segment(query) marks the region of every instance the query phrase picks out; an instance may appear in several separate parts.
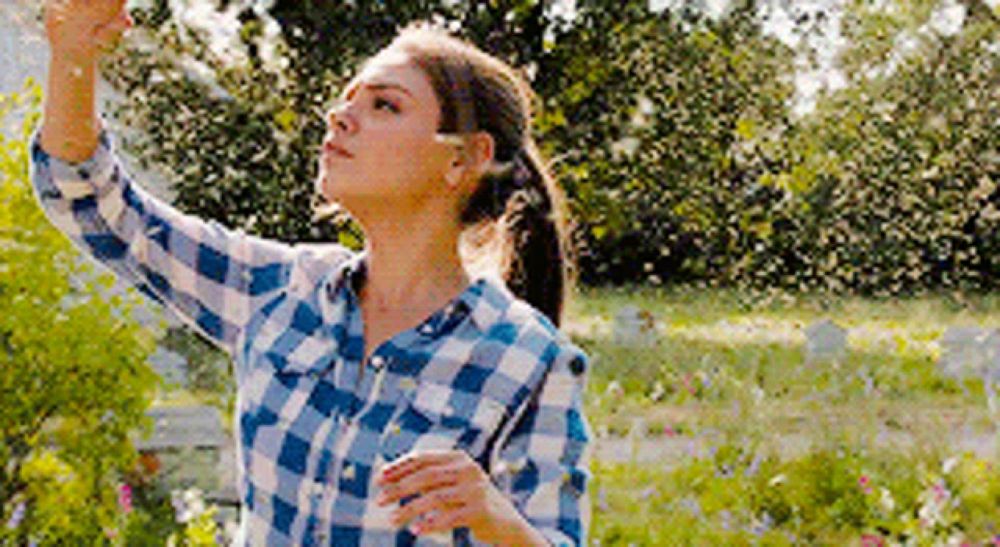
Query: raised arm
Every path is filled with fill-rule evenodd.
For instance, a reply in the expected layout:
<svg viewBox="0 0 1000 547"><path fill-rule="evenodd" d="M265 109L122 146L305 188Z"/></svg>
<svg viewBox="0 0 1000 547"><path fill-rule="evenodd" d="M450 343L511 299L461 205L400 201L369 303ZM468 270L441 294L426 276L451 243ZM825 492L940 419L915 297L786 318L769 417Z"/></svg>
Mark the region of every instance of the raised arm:
<svg viewBox="0 0 1000 547"><path fill-rule="evenodd" d="M50 58L47 89L44 108L44 121L40 136L40 144L45 151L58 159L69 162L80 162L92 156L97 146L100 127L96 114L95 93L97 64L102 52L112 45L132 22L124 8L125 0L47 0L45 7L45 27L50 49Z"/></svg>
<svg viewBox="0 0 1000 547"><path fill-rule="evenodd" d="M31 142L31 179L38 199L50 221L82 249L143 292L177 312L179 316L233 356L236 342L252 311L264 303L271 294L283 289L294 275L292 271L304 255L303 248L251 236L180 211L134 184L114 154L113 140L94 112L94 83L99 47L128 24L119 0L66 0L47 3L46 24L53 50L43 124ZM329 249L335 252L343 248L332 244ZM67 33L84 38L68 38Z"/></svg>

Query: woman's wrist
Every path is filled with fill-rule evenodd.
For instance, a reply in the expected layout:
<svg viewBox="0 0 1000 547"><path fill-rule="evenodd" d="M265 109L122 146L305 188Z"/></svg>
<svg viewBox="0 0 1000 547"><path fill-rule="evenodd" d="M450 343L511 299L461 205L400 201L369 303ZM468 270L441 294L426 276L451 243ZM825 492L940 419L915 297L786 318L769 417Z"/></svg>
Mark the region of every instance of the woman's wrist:
<svg viewBox="0 0 1000 547"><path fill-rule="evenodd" d="M97 145L100 123L97 117L95 101L96 89L96 71L97 57L88 55L85 51L53 50L49 70L43 122L39 143L46 152L60 159L71 162L79 162L91 156Z"/></svg>
<svg viewBox="0 0 1000 547"><path fill-rule="evenodd" d="M57 66L63 66L82 67L87 66L96 67L98 60L101 55L101 50L90 44L74 44L70 45L55 45L50 48L50 68L54 68Z"/></svg>
<svg viewBox="0 0 1000 547"><path fill-rule="evenodd" d="M498 538L493 544L499 547L511 547L530 546L547 547L551 545L545 537L519 512L514 510L510 519L505 519L507 522L502 523L498 532Z"/></svg>
<svg viewBox="0 0 1000 547"><path fill-rule="evenodd" d="M473 526L473 532L479 540L498 547L549 546L548 540L515 507L508 498L493 488L489 495L494 500L489 505L494 507L477 529Z"/></svg>

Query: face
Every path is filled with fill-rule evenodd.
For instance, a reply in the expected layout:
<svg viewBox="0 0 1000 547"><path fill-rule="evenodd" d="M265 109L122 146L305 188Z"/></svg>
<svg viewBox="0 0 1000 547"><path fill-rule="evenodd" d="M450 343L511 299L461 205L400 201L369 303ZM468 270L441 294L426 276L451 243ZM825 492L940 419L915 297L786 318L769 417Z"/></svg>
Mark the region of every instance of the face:
<svg viewBox="0 0 1000 547"><path fill-rule="evenodd" d="M389 49L382 52L372 59L344 90L339 99L339 104L327 113L327 132L322 149L316 186L327 201L336 201L353 213L382 209L390 206L396 208L448 195L444 182L445 173L454 158L454 147L435 140L440 115L438 101L428 78L402 51Z"/></svg>

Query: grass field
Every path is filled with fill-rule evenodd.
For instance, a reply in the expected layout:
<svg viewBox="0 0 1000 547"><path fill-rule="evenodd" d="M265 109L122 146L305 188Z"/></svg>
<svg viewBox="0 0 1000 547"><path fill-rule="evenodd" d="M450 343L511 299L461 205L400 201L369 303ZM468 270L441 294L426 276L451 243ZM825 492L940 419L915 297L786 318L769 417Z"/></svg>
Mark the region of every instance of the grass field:
<svg viewBox="0 0 1000 547"><path fill-rule="evenodd" d="M1000 544L1000 415L990 407L983 379L976 376L952 378L938 370L939 338L950 326L1000 327L1000 298L993 296L962 298L946 295L891 300L837 299L697 290L620 289L583 292L570 306L566 328L593 359L586 408L596 439L593 538L601 544L947 544ZM805 327L826 317L849 329L847 353L835 360L805 363ZM611 338L614 315L626 304L651 311L657 321L657 335L652 346L618 345Z"/></svg>

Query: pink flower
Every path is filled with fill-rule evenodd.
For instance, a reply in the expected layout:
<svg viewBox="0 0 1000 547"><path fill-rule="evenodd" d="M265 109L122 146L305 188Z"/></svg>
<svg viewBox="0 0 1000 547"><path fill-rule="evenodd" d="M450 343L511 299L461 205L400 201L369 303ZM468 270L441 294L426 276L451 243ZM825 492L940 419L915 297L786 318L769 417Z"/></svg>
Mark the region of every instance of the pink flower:
<svg viewBox="0 0 1000 547"><path fill-rule="evenodd" d="M943 483L940 481L934 484L933 489L935 497L938 502L942 502L949 498L949 493Z"/></svg>
<svg viewBox="0 0 1000 547"><path fill-rule="evenodd" d="M994 547L1000 547L1000 533L993 538L993 539L992 543Z"/></svg>
<svg viewBox="0 0 1000 547"><path fill-rule="evenodd" d="M691 376L690 372L682 377L682 381L686 390L693 395L696 394L696 390L691 381Z"/></svg>
<svg viewBox="0 0 1000 547"><path fill-rule="evenodd" d="M664 427L663 431L665 435L669 437L673 437L677 435L676 431L673 427L668 424L668 425L664 426Z"/></svg>
<svg viewBox="0 0 1000 547"><path fill-rule="evenodd" d="M861 547L881 547L885 545L882 537L878 535L874 534L863 534L861 537Z"/></svg>
<svg viewBox="0 0 1000 547"><path fill-rule="evenodd" d="M132 512L132 492L131 487L127 484L123 484L119 487L118 498L118 502L123 512L128 513Z"/></svg>
<svg viewBox="0 0 1000 547"><path fill-rule="evenodd" d="M859 479L859 486L864 490L866 494L871 494L872 490L869 477L866 475L862 475Z"/></svg>

